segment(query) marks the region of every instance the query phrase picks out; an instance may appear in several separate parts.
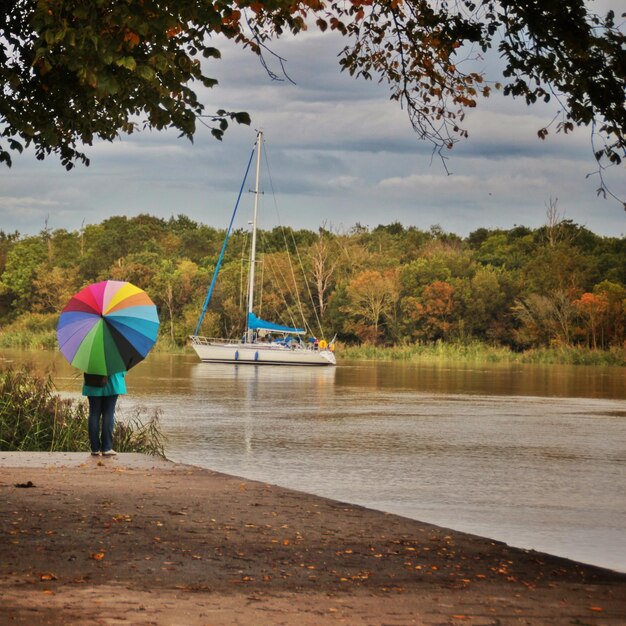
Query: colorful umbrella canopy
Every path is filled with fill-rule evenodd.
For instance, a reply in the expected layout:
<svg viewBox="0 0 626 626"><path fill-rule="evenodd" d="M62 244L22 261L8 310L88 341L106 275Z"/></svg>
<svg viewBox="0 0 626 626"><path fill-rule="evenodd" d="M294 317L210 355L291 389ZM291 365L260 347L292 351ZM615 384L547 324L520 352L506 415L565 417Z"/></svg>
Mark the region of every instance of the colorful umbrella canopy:
<svg viewBox="0 0 626 626"><path fill-rule="evenodd" d="M61 313L57 328L57 338L61 352L72 365L87 373L105 375L127 370L145 358L157 339L159 321L155 305L144 291L128 282L108 280L90 285L73 296Z"/></svg>

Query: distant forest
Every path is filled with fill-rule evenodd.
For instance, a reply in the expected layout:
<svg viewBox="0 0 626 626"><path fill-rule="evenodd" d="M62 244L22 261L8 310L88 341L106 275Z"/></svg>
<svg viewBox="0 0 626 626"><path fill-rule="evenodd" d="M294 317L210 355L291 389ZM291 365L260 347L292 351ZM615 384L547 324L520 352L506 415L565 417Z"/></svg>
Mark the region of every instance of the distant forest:
<svg viewBox="0 0 626 626"><path fill-rule="evenodd" d="M547 224L535 230L520 225L508 230L480 228L464 238L435 227L425 230L394 223L371 229L357 225L345 233L277 228L259 233L260 260L257 270L259 304L255 308L258 316L283 324L300 326L308 319L310 334L329 339L334 335L345 344L403 345L441 341L480 341L517 350L546 346L623 347L626 339L626 237L602 237L571 221L548 216ZM106 279L127 280L146 290L159 308L162 342L182 345L195 330L226 232L191 220L183 215L166 219L143 215L131 218L120 216L74 231L45 229L34 237L0 231L0 334L17 329L54 330L58 314L73 294L88 283ZM213 337L239 337L243 331L246 310L249 234L242 229L231 233L222 268L200 334Z"/></svg>

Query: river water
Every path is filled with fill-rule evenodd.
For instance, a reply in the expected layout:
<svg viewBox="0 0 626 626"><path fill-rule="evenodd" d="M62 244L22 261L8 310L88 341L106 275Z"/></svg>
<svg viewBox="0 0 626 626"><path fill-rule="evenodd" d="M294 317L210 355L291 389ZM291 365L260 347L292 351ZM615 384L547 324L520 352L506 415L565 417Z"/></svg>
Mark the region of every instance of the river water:
<svg viewBox="0 0 626 626"><path fill-rule="evenodd" d="M594 564L626 572L626 370L621 368L503 365L478 366L340 362L337 368L300 368L212 365L199 363L195 357L154 354L127 375L129 394L119 401L119 420L138 404L150 411L160 408L168 458L393 513ZM81 381L59 355L6 352L4 359L29 360L53 369L56 385L64 392L78 393Z"/></svg>

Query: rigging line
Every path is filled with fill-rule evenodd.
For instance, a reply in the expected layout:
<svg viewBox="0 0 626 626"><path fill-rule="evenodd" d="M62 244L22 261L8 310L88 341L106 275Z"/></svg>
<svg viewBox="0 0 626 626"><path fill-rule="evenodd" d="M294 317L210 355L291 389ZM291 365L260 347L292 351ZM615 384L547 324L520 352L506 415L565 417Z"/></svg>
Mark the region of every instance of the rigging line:
<svg viewBox="0 0 626 626"><path fill-rule="evenodd" d="M277 267L278 263L272 262L271 256L266 252L263 258L263 265L267 265L274 284L280 293L282 299L285 304L285 311L281 314L274 305L275 312L280 319L286 311L292 327L296 327L299 325L296 322L290 306L285 295L282 285L286 285L288 293L295 302L297 299L297 293L294 298L294 294L283 272ZM265 237L261 230L260 234L262 245L265 245L266 250L268 248ZM306 321L305 319L305 328L307 328ZM277 280L278 277L282 280Z"/></svg>
<svg viewBox="0 0 626 626"><path fill-rule="evenodd" d="M263 294L264 286L265 260L264 256L260 263L260 273L259 280L260 278L259 290L258 309L259 313L259 317L262 317Z"/></svg>
<svg viewBox="0 0 626 626"><path fill-rule="evenodd" d="M275 303L272 306L273 311L274 311L275 318L280 320L282 316ZM291 328L298 328L298 326L295 321L292 314L290 312L288 308L287 311L289 314Z"/></svg>
<svg viewBox="0 0 626 626"><path fill-rule="evenodd" d="M268 262L268 253L265 253L263 257L263 267L267 266L273 280L273 284L277 287L284 304L285 305L282 311L279 310L277 306L276 299L271 299L268 305L272 309L277 320L284 324L284 316L286 314L292 327L296 327L298 326L292 313L290 305L288 303L283 290L280 284L286 284L283 273L276 270L276 265L272 263L270 258ZM283 280L277 280L278 272ZM262 244L265 243L263 239L263 234L261 233ZM290 291L288 295L291 295L293 300L293 295Z"/></svg>
<svg viewBox="0 0 626 626"><path fill-rule="evenodd" d="M309 284L307 280L303 262L294 236L293 229L290 230L291 237L296 255L298 259L300 270L302 274L304 284L306 288L313 313L316 319L317 325L320 332L320 336L324 337L324 332L322 326ZM292 277L297 289L297 281L294 272L284 227L283 227L279 216L279 222L289 260ZM298 307L303 320L304 326L313 334L315 334L308 323L304 314L302 303L299 296L299 290L297 290L297 300ZM270 184L272 191L276 211L278 216L279 214L273 186L273 181L270 174ZM268 172L270 172L269 157L264 149L264 153L267 165Z"/></svg>
<svg viewBox="0 0 626 626"><path fill-rule="evenodd" d="M278 263L271 261L271 256L265 253L264 258L263 265L267 265L274 283L278 288L281 297L285 306L282 311L279 310L275 298L268 303L277 319L284 323L284 318L286 314L290 324L293 328L299 327L296 321L292 311L293 306L289 304L281 285L284 284L288 285L283 272L277 268ZM310 330L305 319L304 330ZM292 300L295 300L292 291L288 290ZM279 273L282 280L277 280ZM263 241L263 233L261 237Z"/></svg>
<svg viewBox="0 0 626 626"><path fill-rule="evenodd" d="M288 250L282 251L283 250L270 253L266 252L264 256L264 263L266 263L274 283L277 287L285 306L282 315L274 305L274 309L278 316L283 318L286 313L290 321L292 327L303 326L305 330L311 334L314 334L304 314L299 296L299 289L297 283L297 279L293 271L293 265ZM294 285L288 280L280 262L281 255L286 256L292 275ZM295 321L294 308L300 313L301 323ZM261 236L265 245L266 249L269 248L263 234ZM288 300L282 286L286 287L287 294L291 298ZM283 240L286 245L284 236Z"/></svg>
<svg viewBox="0 0 626 626"><path fill-rule="evenodd" d="M248 231L245 231L242 248L241 248L240 271L239 298L238 307L243 311L245 303L247 302L248 290L248 286L247 281L243 280L245 276L246 256L248 235ZM244 284L245 286L245 294L244 291Z"/></svg>
<svg viewBox="0 0 626 626"><path fill-rule="evenodd" d="M284 282L288 289L289 293L293 300L297 305L303 324L306 328L308 327L302 306L299 296L299 292L295 275L293 271L293 265L284 232L277 206L268 154L264 144L264 149L263 153L265 158L266 168L273 199L276 212L278 216L279 225L285 246L285 251L289 264L292 276L291 276L293 283L285 279L285 274L280 270L281 277L283 278Z"/></svg>
<svg viewBox="0 0 626 626"><path fill-rule="evenodd" d="M253 148L241 185L235 206L231 218L213 276L196 329L194 334L198 335L202 323L214 288L217 277L224 255L234 220L241 198L243 190L250 168L255 151L255 149Z"/></svg>
<svg viewBox="0 0 626 626"><path fill-rule="evenodd" d="M287 293L293 301L295 298L292 289L283 272L278 268L276 263L272 261L271 254L266 252L263 257L263 266L267 265L269 271L275 287L279 292L282 299L285 305L285 310L281 313L277 311L275 306L275 311L281 319L286 312L292 326L297 326L290 308L288 302L283 285L286 286ZM261 238L263 246L267 249L268 248L264 234L261 232Z"/></svg>
<svg viewBox="0 0 626 626"><path fill-rule="evenodd" d="M294 315L293 310L295 305L297 310L297 304L298 294L294 292L290 283L287 279L278 260L270 254L266 253L264 259L273 280L273 284L277 286L284 304L284 310L281 314L274 305L274 309L280 319L287 315L290 323L294 328L299 326ZM285 294L282 284L286 287L287 293L290 297L289 301ZM310 330L304 319L304 324L305 330ZM274 252L273 255L277 255L281 252Z"/></svg>
<svg viewBox="0 0 626 626"><path fill-rule="evenodd" d="M279 223L285 244L293 280L296 288L296 300L299 311L302 317L304 327L314 334L310 326L307 322L297 288L297 281L295 275L284 228L280 216L276 200L269 158L264 145L264 153L268 174L269 181L276 212L279 217ZM321 336L325 336L323 330L321 323L306 276L303 263L293 233L293 228L291 234L292 239L303 277L303 281L307 291Z"/></svg>
<svg viewBox="0 0 626 626"><path fill-rule="evenodd" d="M321 337L325 336L323 330L321 323L310 288L309 282L306 278L304 267L294 235L292 229L291 235L295 250L303 277L303 281L312 304L312 307L320 333Z"/></svg>

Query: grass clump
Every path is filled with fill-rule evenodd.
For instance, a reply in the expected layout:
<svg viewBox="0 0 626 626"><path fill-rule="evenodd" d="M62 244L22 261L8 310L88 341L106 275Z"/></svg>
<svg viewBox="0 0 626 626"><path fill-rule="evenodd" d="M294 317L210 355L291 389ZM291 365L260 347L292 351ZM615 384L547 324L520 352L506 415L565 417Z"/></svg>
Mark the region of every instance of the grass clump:
<svg viewBox="0 0 626 626"><path fill-rule="evenodd" d="M16 369L12 368L0 369L0 451L53 451L76 452L89 450L88 427L88 408L85 401L63 398L56 392L51 376L38 373L27 365ZM121 452L140 452L164 457L164 438L159 426L159 416L158 411L145 423L140 420L140 408L127 422L116 421L114 436L114 447Z"/></svg>

